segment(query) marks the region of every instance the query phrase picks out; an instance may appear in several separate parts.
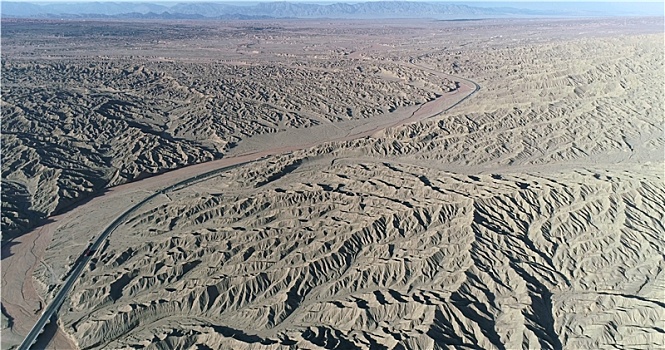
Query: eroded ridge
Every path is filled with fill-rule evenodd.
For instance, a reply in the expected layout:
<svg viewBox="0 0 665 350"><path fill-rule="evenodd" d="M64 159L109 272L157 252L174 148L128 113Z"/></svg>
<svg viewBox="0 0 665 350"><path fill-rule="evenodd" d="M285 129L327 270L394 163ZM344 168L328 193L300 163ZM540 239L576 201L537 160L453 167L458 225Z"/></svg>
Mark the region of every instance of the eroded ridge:
<svg viewBox="0 0 665 350"><path fill-rule="evenodd" d="M293 54L285 58L268 43L275 35L289 36L287 28L266 32L259 28L233 27L218 31L194 26L181 28L184 32L175 41L184 45L216 46L219 56L183 57L181 51L165 53L166 57L153 54L171 46L166 43L143 49L144 42L155 36L148 23L135 28L137 35L119 29L109 32L109 24L93 22L76 32L77 22L58 25L46 23L36 29L32 23L10 22L3 35L3 44L7 47L2 58L2 140L6 150L3 154L3 209L2 228L6 239L25 232L40 220L112 186L189 165L222 158L240 142L257 135L281 133L286 130L330 125L338 121L360 120L383 115L430 101L457 88L455 81L412 67L392 62L367 61L347 57L332 45L321 46L315 59L302 50L308 41L316 41L320 33L313 32L295 43ZM257 47L270 52L262 56L238 57L246 39L258 40ZM114 40L106 40L108 35L138 49L130 55L119 50ZM102 47L85 51L78 45L102 40ZM54 34L63 35L56 43L41 40ZM44 50L44 57L35 54L33 50ZM99 56L107 48L111 56ZM72 49L63 53L59 45Z"/></svg>
<svg viewBox="0 0 665 350"><path fill-rule="evenodd" d="M298 150L277 142L272 151L290 152L242 167L181 190L160 195L126 221L98 253L63 307L62 327L83 348L266 348L435 348L460 347L490 349L537 348L665 348L662 326L665 310L659 298L665 289L662 254L665 230L663 226L663 89L662 24L659 19L636 18L623 20L444 23L358 29L353 27L332 30L339 39L329 54L364 67L390 61L414 73L375 72L383 81L425 87L424 79L409 83L407 75L434 71L459 75L483 85L471 100L433 118L402 125L389 118L392 113L349 121L352 130L334 138L331 130L345 121L309 126L290 135L311 147ZM150 181L121 186L84 211L74 212L54 229L53 241L35 272L40 293L48 300L49 290L82 252L96 226L161 188L160 176ZM287 45L307 43L305 56L315 63L328 48L313 43L313 37L301 36ZM243 45L227 57L248 62L249 50L278 45ZM429 103L404 107L410 114L443 104ZM295 59L293 45L273 57ZM257 135L253 140L278 140L263 136L289 135L289 131ZM346 32L364 40L355 50ZM242 140L231 152L248 149L254 145Z"/></svg>
<svg viewBox="0 0 665 350"><path fill-rule="evenodd" d="M259 177L249 182L240 170L197 188L200 196L187 191L170 197L175 201L157 205L130 219L83 278L67 307L65 327L72 329L82 348L133 347L150 344L250 348L255 344L333 347L337 346L429 348L445 345L506 349L520 347L558 348L601 347L610 343L657 345L659 332L641 325L656 324L663 315L662 290L662 226L665 198L658 169L637 173L613 171L600 174L590 170L545 174L498 174L469 176L396 163L360 163L340 161L328 168L307 160L299 168L267 183ZM267 179L293 164L265 164ZM232 193L253 184L259 187L249 195ZM222 181L233 185L216 191L213 184Z"/></svg>

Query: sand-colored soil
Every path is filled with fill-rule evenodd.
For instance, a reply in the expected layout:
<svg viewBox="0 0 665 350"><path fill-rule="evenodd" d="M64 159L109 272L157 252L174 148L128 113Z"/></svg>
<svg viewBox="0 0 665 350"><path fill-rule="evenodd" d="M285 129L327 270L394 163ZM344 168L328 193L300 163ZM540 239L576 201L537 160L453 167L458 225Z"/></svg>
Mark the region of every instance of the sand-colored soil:
<svg viewBox="0 0 665 350"><path fill-rule="evenodd" d="M451 347L493 349L539 348L665 348L664 202L663 146L664 87L663 36L660 19L613 20L404 24L306 27L292 22L285 31L251 33L260 39L245 48L262 53L248 68L285 65L284 56L303 65L287 72L308 83L269 84L297 95L284 94L281 104L307 104L292 120L319 120L320 124L280 126L259 135L234 133L236 145L216 150L229 158L121 186L55 219L44 256L35 257L36 292L46 300L90 239L126 208L167 184L249 153L246 159L289 151L225 173L151 201L114 232L66 300L59 317L63 330L79 348L202 348L225 349L334 348L442 349ZM299 94L342 85L337 80L309 82L311 72L329 72L333 65L340 75L357 74L365 85L323 96L322 102L355 100L358 92L373 88L384 97L363 97L362 106L383 105L384 101L401 101L395 109L354 117L307 105L319 97ZM210 135L226 124L183 114L165 126L183 132L177 142L214 156ZM138 52L159 52L169 66L182 67L182 85L191 88L197 79L192 67L209 66L177 49L157 45ZM434 92L429 84L449 87L457 75L477 82L482 88L471 99L432 119L424 119L474 89L471 83L457 78L457 90ZM230 62L251 54L240 49L224 53ZM304 44L299 50L283 50L278 42ZM326 33L335 33L338 42L322 44ZM135 111L117 110L118 116L143 116ZM205 95L217 91L210 86L196 90ZM131 169L139 163L119 155ZM157 65L158 60L145 59L144 66ZM229 67L242 71L244 65L225 63ZM28 252L23 243L14 252ZM249 77L247 91L254 91Z"/></svg>
<svg viewBox="0 0 665 350"><path fill-rule="evenodd" d="M269 172L251 183L259 187L248 192L246 174L241 170L164 199L134 218L121 229L72 294L62 320L83 348L119 348L143 345L187 347L199 343L215 348L250 348L260 344L297 344L301 347L368 347L372 345L428 349L444 344L473 344L481 348L602 348L612 344L643 345L651 349L663 344L657 328L663 317L662 204L665 197L658 169L601 169L465 175L400 163L396 160L356 161L304 160L291 173L264 184L293 163L263 165Z"/></svg>
<svg viewBox="0 0 665 350"><path fill-rule="evenodd" d="M193 60L160 59L153 56L97 58L102 49L117 47L115 42L103 41L102 47L77 56L60 48L81 44L69 42L68 37L57 38L38 55L24 52L23 42L43 38L28 31L28 24L11 23L2 41L6 48L2 61L3 159L3 207L2 228L5 240L24 233L43 218L61 212L77 202L109 187L171 169L221 158L229 153L241 141L251 136L312 127L329 128L332 122L360 120L381 116L402 108L420 105L457 88L454 81L421 69L389 62L378 64L372 60L336 59L341 55L325 47L326 59L315 60L306 56L293 59L270 54L271 59L223 60L239 51L251 35L243 27L224 30L216 35L219 54L216 58L192 56ZM86 43L95 40L95 29L104 34L104 26L92 24L87 30L93 34L80 40ZM43 26L38 33L48 37L67 28ZM190 45L207 46L206 34Z"/></svg>

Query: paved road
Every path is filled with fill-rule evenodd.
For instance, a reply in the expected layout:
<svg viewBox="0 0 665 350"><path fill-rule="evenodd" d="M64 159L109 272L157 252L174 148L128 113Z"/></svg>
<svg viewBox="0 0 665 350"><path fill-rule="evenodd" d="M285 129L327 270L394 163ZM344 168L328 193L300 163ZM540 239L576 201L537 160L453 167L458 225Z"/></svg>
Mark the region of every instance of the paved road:
<svg viewBox="0 0 665 350"><path fill-rule="evenodd" d="M37 322L20 345L18 349L21 350L28 350L36 341L38 336L43 332L44 328L50 321L59 308L67 294L87 263L91 257L87 256L82 259L79 259L77 263L72 270L70 275L52 302L47 307Z"/></svg>
<svg viewBox="0 0 665 350"><path fill-rule="evenodd" d="M113 231L119 226L133 213L146 203L158 196L162 194L186 187L228 170L260 160L260 158L255 160L241 163L207 172L182 181L161 190L147 197L130 208L117 218L105 229L76 262L64 283L53 299L46 308L43 313L18 348L18 350L29 350L37 340L38 336L42 333L44 328L50 321L57 312L71 289L85 268L104 242Z"/></svg>
<svg viewBox="0 0 665 350"><path fill-rule="evenodd" d="M147 197L130 208L112 222L98 237L89 247L86 251L92 252L89 254L84 253L77 261L71 270L65 282L44 311L37 322L20 345L18 350L29 350L37 340L38 336L43 332L44 328L50 321L57 312L64 301L67 295L85 268L111 233L127 219L132 214L149 201L162 194L186 187L228 170L258 161L263 158L259 158L254 160L241 163L230 166L217 169L201 174L195 176L167 187ZM454 77L465 81L474 85L475 89L468 95L454 104L434 115L434 116L447 111L458 105L469 98L479 90L480 86L473 81L459 77ZM413 65L419 68L435 72L430 68L421 66Z"/></svg>

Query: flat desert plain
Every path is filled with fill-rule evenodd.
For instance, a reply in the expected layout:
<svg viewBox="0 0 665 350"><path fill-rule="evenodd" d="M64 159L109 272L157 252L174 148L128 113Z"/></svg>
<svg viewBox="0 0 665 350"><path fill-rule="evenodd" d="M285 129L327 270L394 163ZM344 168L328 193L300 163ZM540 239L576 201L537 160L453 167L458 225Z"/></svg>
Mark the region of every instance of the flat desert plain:
<svg viewBox="0 0 665 350"><path fill-rule="evenodd" d="M57 314L59 328L43 340L50 348L119 349L652 349L665 348L665 235L664 36L662 18L447 21L313 21L151 22L2 21L2 226L3 232L2 347L18 345L85 249L117 216L152 194L160 194L132 211L97 251ZM160 190L183 179L248 160L253 161L167 191Z"/></svg>

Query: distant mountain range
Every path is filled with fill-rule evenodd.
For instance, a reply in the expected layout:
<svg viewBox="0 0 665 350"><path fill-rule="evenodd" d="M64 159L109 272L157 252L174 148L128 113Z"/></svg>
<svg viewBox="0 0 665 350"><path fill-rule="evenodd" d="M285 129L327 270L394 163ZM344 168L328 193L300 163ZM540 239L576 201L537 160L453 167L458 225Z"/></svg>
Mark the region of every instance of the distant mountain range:
<svg viewBox="0 0 665 350"><path fill-rule="evenodd" d="M549 3L503 3L497 2L461 4L457 3L435 2L386 1L352 3L334 3L330 4L293 2L263 2L244 5L210 2L191 2L170 4L142 2L90 2L56 3L36 3L1 1L1 15L5 18L139 18L162 19L214 19L305 18L336 18L359 19L382 18L423 18L446 19L520 17L616 16L620 15L637 16L663 16L663 2L641 3L583 3L571 2Z"/></svg>

